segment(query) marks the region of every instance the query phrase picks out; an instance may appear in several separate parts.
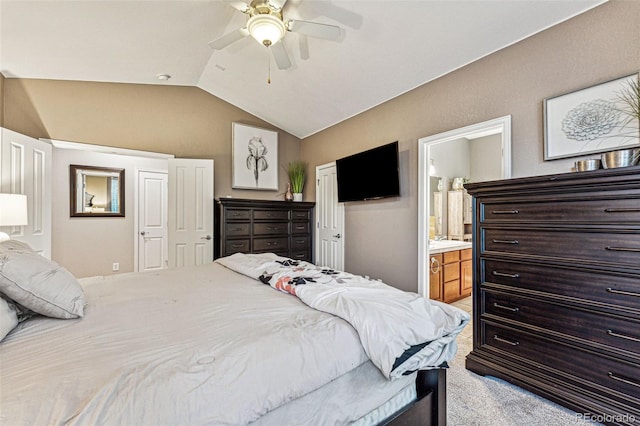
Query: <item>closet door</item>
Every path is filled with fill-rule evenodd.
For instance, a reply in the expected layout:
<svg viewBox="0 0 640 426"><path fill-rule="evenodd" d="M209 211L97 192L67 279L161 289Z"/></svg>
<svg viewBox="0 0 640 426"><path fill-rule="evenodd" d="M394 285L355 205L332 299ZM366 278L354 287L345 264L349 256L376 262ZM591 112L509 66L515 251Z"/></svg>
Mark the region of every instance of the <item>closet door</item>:
<svg viewBox="0 0 640 426"><path fill-rule="evenodd" d="M169 159L168 219L169 267L193 266L213 262L213 235L214 165L213 160L201 159Z"/></svg>
<svg viewBox="0 0 640 426"><path fill-rule="evenodd" d="M5 193L23 194L27 195L28 212L28 225L3 229L13 239L19 240L28 244L36 251L47 258L51 258L51 221L52 189L51 182L52 148L50 144L15 132L1 127L0 132L0 192ZM57 207L62 208L63 204Z"/></svg>

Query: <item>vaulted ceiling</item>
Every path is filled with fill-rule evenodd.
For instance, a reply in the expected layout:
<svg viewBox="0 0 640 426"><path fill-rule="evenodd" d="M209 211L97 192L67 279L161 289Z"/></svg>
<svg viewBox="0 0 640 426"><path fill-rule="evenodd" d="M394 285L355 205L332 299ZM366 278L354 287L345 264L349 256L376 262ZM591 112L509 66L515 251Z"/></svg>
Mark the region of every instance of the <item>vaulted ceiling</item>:
<svg viewBox="0 0 640 426"><path fill-rule="evenodd" d="M334 42L288 32L282 41L292 62L291 69L279 70L268 49L248 36L221 50L211 50L208 42L245 25L248 17L224 1L198 0L163 1L63 0L0 0L0 71L5 77L196 86L300 138L306 137L384 102L438 77L601 4L605 0L410 0L288 0L283 9L284 18L315 22L339 26L342 34ZM159 74L171 75L168 81L157 80Z"/></svg>

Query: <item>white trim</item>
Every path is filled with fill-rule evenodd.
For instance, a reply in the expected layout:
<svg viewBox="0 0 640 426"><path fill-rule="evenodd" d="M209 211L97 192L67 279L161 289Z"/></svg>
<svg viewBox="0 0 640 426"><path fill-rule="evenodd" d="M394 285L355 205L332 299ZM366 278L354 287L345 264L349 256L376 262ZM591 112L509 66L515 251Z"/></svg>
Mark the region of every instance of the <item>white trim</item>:
<svg viewBox="0 0 640 426"><path fill-rule="evenodd" d="M52 144L55 148L64 149L68 149L94 152L111 154L142 157L161 159L166 159L175 158L176 155L153 152L105 146L81 143L49 139L41 138L40 140Z"/></svg>
<svg viewBox="0 0 640 426"><path fill-rule="evenodd" d="M429 268L429 252L428 248L429 228L427 219L429 208L429 175L428 171L430 146L444 142L465 138L471 139L496 134L501 134L502 156L502 167L501 176L503 180L511 177L511 115L502 117L419 139L418 144L419 151L418 214L418 292L425 297L429 298L429 278L428 274Z"/></svg>

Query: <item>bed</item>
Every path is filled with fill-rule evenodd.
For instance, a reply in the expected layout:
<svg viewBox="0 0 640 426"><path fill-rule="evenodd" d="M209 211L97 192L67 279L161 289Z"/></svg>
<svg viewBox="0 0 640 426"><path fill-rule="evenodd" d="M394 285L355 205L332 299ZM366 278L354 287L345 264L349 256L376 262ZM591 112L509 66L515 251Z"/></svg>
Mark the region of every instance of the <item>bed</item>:
<svg viewBox="0 0 640 426"><path fill-rule="evenodd" d="M0 345L0 424L7 425L241 425L446 424L445 366L455 352L455 337L470 319L463 311L435 302L424 302L436 320L426 327L439 336L420 345L410 345L410 357L385 368L386 356L369 354L378 343L361 337L368 332L371 339L391 340L383 323L372 327L366 319L360 324L354 314L362 308L347 296L353 283L358 287L354 293L371 295L390 290L412 301L411 311L419 311L417 298L377 282L366 283L363 278L275 256L233 255L210 264L195 267L76 280L56 263L34 257L26 245L13 241L0 243L0 291L2 295L2 329L7 333ZM422 354L417 372L412 360ZM52 295L45 294L49 288L57 289ZM393 305L386 295L383 304ZM19 319L8 320L12 312ZM318 291L325 284L328 292Z"/></svg>

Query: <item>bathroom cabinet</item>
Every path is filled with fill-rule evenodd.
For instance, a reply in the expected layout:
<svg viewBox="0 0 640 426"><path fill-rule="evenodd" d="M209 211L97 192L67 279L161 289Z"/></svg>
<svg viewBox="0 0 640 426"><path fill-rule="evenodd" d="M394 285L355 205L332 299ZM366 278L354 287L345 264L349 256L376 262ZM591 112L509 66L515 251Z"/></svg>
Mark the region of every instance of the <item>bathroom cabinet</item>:
<svg viewBox="0 0 640 426"><path fill-rule="evenodd" d="M454 240L467 241L472 239L472 197L468 194L466 190L456 190L452 191L448 191L447 200L447 234L449 240Z"/></svg>
<svg viewBox="0 0 640 426"><path fill-rule="evenodd" d="M471 294L472 278L471 249L455 249L433 254L430 255L430 279L429 283L430 289L430 298L448 303L467 297Z"/></svg>

